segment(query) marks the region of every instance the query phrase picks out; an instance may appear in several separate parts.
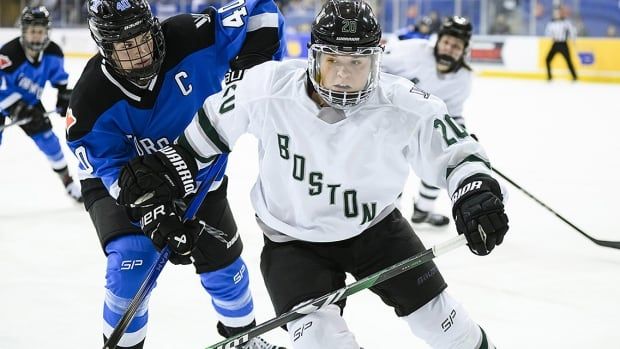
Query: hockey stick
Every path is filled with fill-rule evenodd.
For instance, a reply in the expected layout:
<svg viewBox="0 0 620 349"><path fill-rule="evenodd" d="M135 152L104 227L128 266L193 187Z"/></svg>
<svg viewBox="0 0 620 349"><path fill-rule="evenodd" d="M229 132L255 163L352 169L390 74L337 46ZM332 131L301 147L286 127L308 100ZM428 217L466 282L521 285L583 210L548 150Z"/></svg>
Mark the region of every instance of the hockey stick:
<svg viewBox="0 0 620 349"><path fill-rule="evenodd" d="M145 279L125 312L104 345L103 349L115 349L120 340L137 311L139 307L153 288L157 279L167 262L171 252L170 248L167 244L161 251L158 258L149 271ZM184 221L193 219L198 209L202 203L215 179L221 177L225 168L227 162L228 154L220 154L208 170L203 181L199 187L196 195L191 202L183 217Z"/></svg>
<svg viewBox="0 0 620 349"><path fill-rule="evenodd" d="M331 292L318 298L316 298L294 308L288 312L261 324L260 324L249 330L207 347L206 349L231 349L239 346L260 335L327 306L365 289L369 288L385 281L413 268L425 263L456 248L466 244L466 239L464 235L459 235L451 239L436 245L422 252L355 282L337 290Z"/></svg>
<svg viewBox="0 0 620 349"><path fill-rule="evenodd" d="M32 117L25 117L27 118L20 119L10 123L4 125L0 125L0 132L9 127L14 126L24 125L32 120Z"/></svg>
<svg viewBox="0 0 620 349"><path fill-rule="evenodd" d="M26 124L32 121L33 117L25 117L27 118L20 119L8 124L4 125L0 125L0 132L4 130L6 128L13 126L17 126ZM56 114L57 113L54 109L54 111L50 111L46 112L42 115L47 116L48 116L52 114Z"/></svg>
<svg viewBox="0 0 620 349"><path fill-rule="evenodd" d="M512 180L510 179L498 170L493 167L493 171L509 183L539 204L578 232L597 245L611 248L620 249L620 241L609 241L596 239L589 235L555 211L524 189Z"/></svg>

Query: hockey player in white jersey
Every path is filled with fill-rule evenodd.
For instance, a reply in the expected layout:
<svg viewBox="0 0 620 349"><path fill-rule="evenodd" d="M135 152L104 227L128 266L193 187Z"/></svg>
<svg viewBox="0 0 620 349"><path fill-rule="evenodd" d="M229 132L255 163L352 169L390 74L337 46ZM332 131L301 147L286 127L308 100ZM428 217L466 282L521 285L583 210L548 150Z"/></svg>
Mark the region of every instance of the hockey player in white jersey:
<svg viewBox="0 0 620 349"><path fill-rule="evenodd" d="M121 172L121 199L128 205L147 193L159 193L142 204L155 204L159 198L185 196L181 170L208 163L216 154L229 152L242 134L251 132L259 141L259 177L250 194L259 224L265 236L261 260L261 270L276 313L280 315L301 303L343 287L347 272L359 280L426 249L394 204L412 168L423 180L452 192L453 212L458 232L466 236L470 250L477 255L487 255L502 242L508 226L499 184L492 177L485 151L448 114L443 101L417 88L409 80L380 72L382 49L379 45L381 31L370 5L360 0L330 0L325 3L313 24L308 61L267 62L246 71L229 73L222 92L208 98L177 143L161 152L131 161ZM434 348L493 348L485 333L460 304L446 292L447 285L434 263L429 262L370 288L410 326L412 332ZM286 325L295 349L359 349L359 344L342 317L345 301L325 307ZM168 160L174 154L175 164Z"/></svg>
<svg viewBox="0 0 620 349"><path fill-rule="evenodd" d="M465 57L472 33L472 25L466 18L454 16L445 21L440 28L437 41L434 45L427 40L417 39L398 41L388 46L382 62L382 71L404 77L414 82L416 86L442 99L446 104L448 112L457 123L464 128L463 109L463 104L470 95L473 75L471 69L465 61ZM434 212L435 202L441 190L425 181L421 181L419 193L415 203L411 221L416 224L428 224L432 226L446 226L449 222L448 217Z"/></svg>

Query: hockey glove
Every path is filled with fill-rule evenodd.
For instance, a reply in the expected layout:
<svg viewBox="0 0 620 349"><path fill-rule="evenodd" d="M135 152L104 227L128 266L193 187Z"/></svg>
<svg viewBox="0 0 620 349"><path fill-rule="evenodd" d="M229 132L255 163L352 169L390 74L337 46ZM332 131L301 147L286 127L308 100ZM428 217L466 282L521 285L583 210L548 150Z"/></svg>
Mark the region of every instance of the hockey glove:
<svg viewBox="0 0 620 349"><path fill-rule="evenodd" d="M152 154L136 158L123 167L120 173L118 183L121 190L118 197L118 203L127 206L147 206L157 204L168 203L174 200L183 198L196 190L195 175L197 171L196 161L181 146L173 145L164 148Z"/></svg>
<svg viewBox="0 0 620 349"><path fill-rule="evenodd" d="M195 220L183 223L181 217L177 214L173 204L162 204L152 206L148 208L142 208L142 216L140 220L140 224L143 231L152 241L159 251L168 243L172 251L169 260L174 264L192 264L191 253L203 230L204 226L204 222Z"/></svg>
<svg viewBox="0 0 620 349"><path fill-rule="evenodd" d="M56 106L56 112L62 117L66 117L66 115L72 93L72 89L67 89L66 85L58 86L58 90Z"/></svg>
<svg viewBox="0 0 620 349"><path fill-rule="evenodd" d="M470 249L474 254L482 256L489 254L495 246L501 244L508 229L508 219L505 213L499 183L490 176L479 174L466 178L452 196L453 206L453 215L458 233L465 235Z"/></svg>
<svg viewBox="0 0 620 349"><path fill-rule="evenodd" d="M18 123L21 125L25 124L34 120L39 120L44 118L44 113L37 105L33 106L28 105L24 101L20 100L11 107L10 115L13 122Z"/></svg>

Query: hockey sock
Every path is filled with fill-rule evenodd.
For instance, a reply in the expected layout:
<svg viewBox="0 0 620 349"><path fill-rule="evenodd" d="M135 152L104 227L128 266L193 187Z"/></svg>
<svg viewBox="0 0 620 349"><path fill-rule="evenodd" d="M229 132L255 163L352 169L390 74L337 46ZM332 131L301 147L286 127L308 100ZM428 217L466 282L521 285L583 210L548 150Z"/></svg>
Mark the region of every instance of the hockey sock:
<svg viewBox="0 0 620 349"><path fill-rule="evenodd" d="M66 161L62 152L59 140L55 134L50 130L48 131L42 132L31 136L31 137L37 146L46 156L51 165L54 170L59 170L67 166Z"/></svg>
<svg viewBox="0 0 620 349"><path fill-rule="evenodd" d="M145 340L143 339L142 341L134 345L128 347L120 345L117 345L116 348L119 349L142 349L144 345ZM109 338L104 335L103 337L104 343L107 342L108 339Z"/></svg>
<svg viewBox="0 0 620 349"><path fill-rule="evenodd" d="M465 349L480 348L483 338L482 331L478 325L471 319L461 304L455 300L445 291L444 291L426 304L412 313L401 318L406 321L414 335L424 340L432 348L446 348Z"/></svg>
<svg viewBox="0 0 620 349"><path fill-rule="evenodd" d="M70 175L67 166L64 167L60 169L54 169L54 172L56 172L60 178L63 183L63 184L65 187L72 182L73 182L73 180Z"/></svg>
<svg viewBox="0 0 620 349"><path fill-rule="evenodd" d="M158 254L148 237L139 235L124 235L110 241L105 248L107 256L106 283L106 290L103 315L103 335L109 337L125 312L147 274L150 267L157 259ZM148 299L149 295L139 307L133 319L119 342L119 347L140 348L136 346L145 340L148 318Z"/></svg>
<svg viewBox="0 0 620 349"><path fill-rule="evenodd" d="M287 325L289 336L294 348L299 349L333 348L344 349L361 349L353 333L349 330L347 325L340 312L341 310L339 305L331 304L325 307L298 319L290 322Z"/></svg>
<svg viewBox="0 0 620 349"><path fill-rule="evenodd" d="M217 314L218 319L224 326L231 327L243 327L248 325L254 321L253 301L249 286L249 277L246 265L240 256L239 258L229 265L218 270L200 274L201 283L204 288L211 296L213 306Z"/></svg>
<svg viewBox="0 0 620 349"><path fill-rule="evenodd" d="M440 189L432 186L422 181L420 186L419 195L418 199L416 200L415 205L419 210L426 212L433 212L434 210L435 202L440 193Z"/></svg>

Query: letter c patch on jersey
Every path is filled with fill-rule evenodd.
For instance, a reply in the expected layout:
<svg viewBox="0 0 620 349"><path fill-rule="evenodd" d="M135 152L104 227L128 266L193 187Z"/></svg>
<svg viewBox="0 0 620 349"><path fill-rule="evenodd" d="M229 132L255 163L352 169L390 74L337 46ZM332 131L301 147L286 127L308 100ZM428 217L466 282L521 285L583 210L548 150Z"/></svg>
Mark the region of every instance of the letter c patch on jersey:
<svg viewBox="0 0 620 349"><path fill-rule="evenodd" d="M193 88L192 84L187 83L187 87L184 83L183 80L188 78L188 74L184 71L180 71L174 77L180 90L184 96L188 95L192 92Z"/></svg>
<svg viewBox="0 0 620 349"><path fill-rule="evenodd" d="M11 66L12 64L12 62L8 56L0 54L0 69L4 69Z"/></svg>

